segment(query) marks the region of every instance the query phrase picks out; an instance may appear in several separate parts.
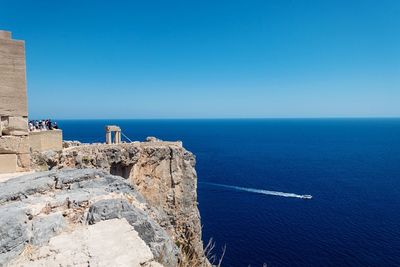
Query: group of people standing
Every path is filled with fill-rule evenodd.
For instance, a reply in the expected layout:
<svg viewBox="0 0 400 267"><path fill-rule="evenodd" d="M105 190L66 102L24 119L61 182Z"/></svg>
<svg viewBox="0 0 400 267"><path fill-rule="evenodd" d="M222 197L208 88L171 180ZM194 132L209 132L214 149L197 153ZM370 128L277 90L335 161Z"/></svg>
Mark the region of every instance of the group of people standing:
<svg viewBox="0 0 400 267"><path fill-rule="evenodd" d="M58 129L58 127L57 122L53 122L49 119L45 119L47 120L33 120L29 121L29 130L32 131L51 130Z"/></svg>

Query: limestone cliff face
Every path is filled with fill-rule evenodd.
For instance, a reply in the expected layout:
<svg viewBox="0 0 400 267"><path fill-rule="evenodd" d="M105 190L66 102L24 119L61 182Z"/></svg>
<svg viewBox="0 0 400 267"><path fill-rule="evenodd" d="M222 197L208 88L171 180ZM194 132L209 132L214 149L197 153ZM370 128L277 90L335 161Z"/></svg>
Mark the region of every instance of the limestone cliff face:
<svg viewBox="0 0 400 267"><path fill-rule="evenodd" d="M201 239L201 228L200 217L197 205L197 178L195 168L195 156L183 148L181 142L164 142L156 140L150 142L110 145L103 144L83 145L76 146L77 144L58 152L50 151L34 155L32 165L39 170L72 168L92 168L101 169L115 175L122 176L142 194L151 207L155 208L156 212L150 212L150 216L164 228L173 238L176 244L182 249L190 252L201 258L203 254L203 245Z"/></svg>

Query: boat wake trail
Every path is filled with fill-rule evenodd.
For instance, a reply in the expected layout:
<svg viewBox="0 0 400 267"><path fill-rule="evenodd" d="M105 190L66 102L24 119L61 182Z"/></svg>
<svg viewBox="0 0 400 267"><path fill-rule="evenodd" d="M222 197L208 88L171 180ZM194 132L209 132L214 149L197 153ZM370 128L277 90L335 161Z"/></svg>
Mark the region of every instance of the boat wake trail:
<svg viewBox="0 0 400 267"><path fill-rule="evenodd" d="M260 194L277 196L284 197L295 198L306 199L310 199L313 197L310 195L301 195L292 193L288 193L276 191L271 191L267 190L250 188L235 186L221 184L205 182L200 182L200 183L209 185L219 187L225 188L233 190L248 192Z"/></svg>

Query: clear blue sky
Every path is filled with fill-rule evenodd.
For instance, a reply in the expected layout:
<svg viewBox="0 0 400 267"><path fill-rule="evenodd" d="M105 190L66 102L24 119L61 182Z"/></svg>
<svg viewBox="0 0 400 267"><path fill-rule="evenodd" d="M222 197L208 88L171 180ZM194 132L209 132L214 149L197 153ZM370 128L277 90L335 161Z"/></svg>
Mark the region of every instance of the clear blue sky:
<svg viewBox="0 0 400 267"><path fill-rule="evenodd" d="M11 30L15 38L26 40L29 109L31 117L74 118L153 118L302 117L353 117L400 116L400 0L312 0L248 0L116 1L44 1L0 0L0 29Z"/></svg>

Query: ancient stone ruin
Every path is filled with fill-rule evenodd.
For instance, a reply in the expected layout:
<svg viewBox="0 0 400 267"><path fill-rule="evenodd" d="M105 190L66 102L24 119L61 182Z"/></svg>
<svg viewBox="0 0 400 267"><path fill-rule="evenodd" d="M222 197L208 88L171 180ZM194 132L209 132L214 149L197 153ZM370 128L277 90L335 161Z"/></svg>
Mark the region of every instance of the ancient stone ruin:
<svg viewBox="0 0 400 267"><path fill-rule="evenodd" d="M26 80L25 47L24 41L17 40L13 40L11 36L11 32L4 31L0 31L0 116L1 120L0 127L0 173L25 171L30 169L30 151L29 144L28 119Z"/></svg>
<svg viewBox="0 0 400 267"><path fill-rule="evenodd" d="M110 125L105 127L106 133L106 144L113 144L111 143L117 144L121 143L121 128L117 126L113 125ZM114 140L112 137L112 133L114 133Z"/></svg>
<svg viewBox="0 0 400 267"><path fill-rule="evenodd" d="M201 237L201 225L197 199L197 176L195 168L195 156L184 148L181 142L165 142L153 137L146 138L146 142L121 143L121 135L128 139L121 131L120 127L112 125L106 127L106 144L81 144L75 141L62 143L62 130L37 129L29 131L28 122L25 55L24 41L11 40L11 32L0 31L0 173L12 173L31 170L36 172L22 175L10 176L0 179L0 266L136 266L140 267L211 266L205 254Z"/></svg>

